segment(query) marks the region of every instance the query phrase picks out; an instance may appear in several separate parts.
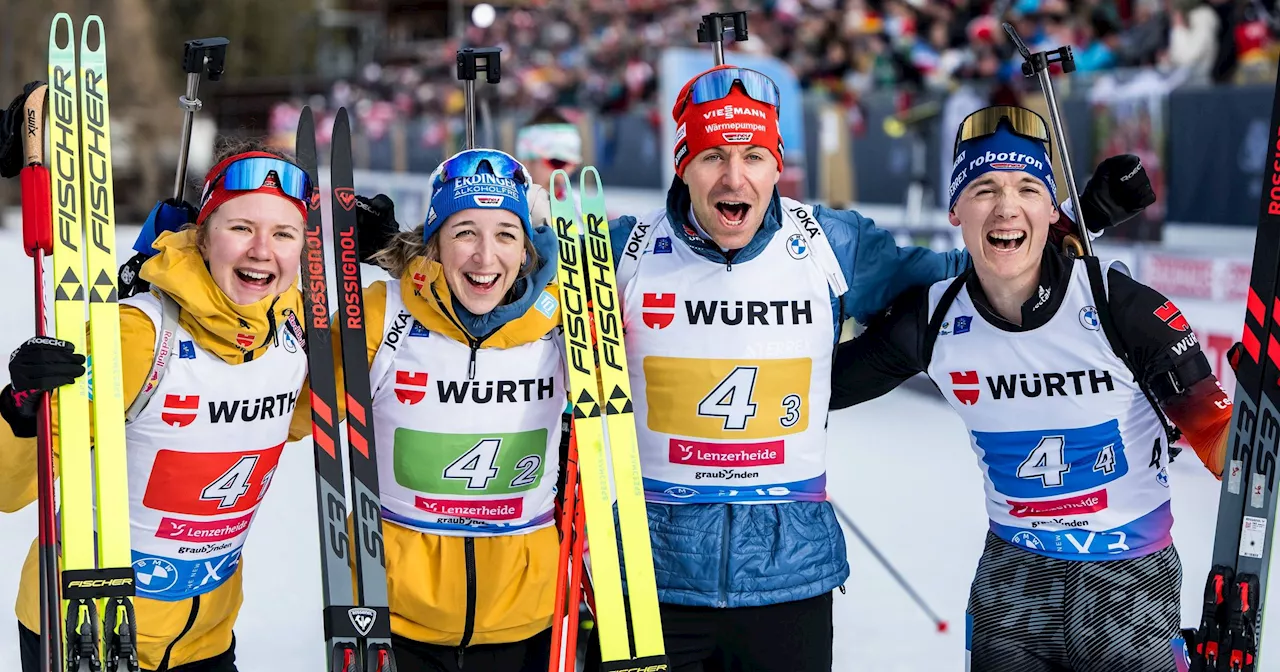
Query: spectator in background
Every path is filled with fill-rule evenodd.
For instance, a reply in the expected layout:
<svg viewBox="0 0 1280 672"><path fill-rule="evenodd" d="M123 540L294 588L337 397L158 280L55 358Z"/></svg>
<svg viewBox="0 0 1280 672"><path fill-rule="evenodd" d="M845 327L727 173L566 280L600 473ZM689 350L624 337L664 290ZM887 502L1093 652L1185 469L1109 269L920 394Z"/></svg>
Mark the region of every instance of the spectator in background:
<svg viewBox="0 0 1280 672"><path fill-rule="evenodd" d="M1218 51L1218 33L1220 20L1214 9L1200 0L1169 0L1169 10L1171 25L1169 45L1166 55L1166 63L1174 68L1185 69L1193 78L1207 80L1212 71Z"/></svg>
<svg viewBox="0 0 1280 672"><path fill-rule="evenodd" d="M527 168L533 183L548 187L554 170L564 169L571 177L582 162L581 139L578 128L554 108L548 107L540 111L517 133L515 155Z"/></svg>
<svg viewBox="0 0 1280 672"><path fill-rule="evenodd" d="M1076 56L1077 71L1107 70L1117 66L1117 52L1120 47L1120 35L1117 23L1108 7L1097 6L1090 12L1090 20L1084 25L1086 37L1083 41L1085 45Z"/></svg>

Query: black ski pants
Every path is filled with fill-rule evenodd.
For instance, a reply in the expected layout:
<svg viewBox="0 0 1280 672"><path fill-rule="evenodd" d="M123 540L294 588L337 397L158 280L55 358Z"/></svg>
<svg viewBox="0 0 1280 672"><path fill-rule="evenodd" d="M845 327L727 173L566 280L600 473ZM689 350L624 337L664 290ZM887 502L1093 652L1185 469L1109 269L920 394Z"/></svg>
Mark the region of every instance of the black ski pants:
<svg viewBox="0 0 1280 672"><path fill-rule="evenodd" d="M672 672L832 672L833 595L829 592L809 599L757 607L721 608L660 604L664 644ZM592 635L587 656L587 670L599 669L600 655L598 637Z"/></svg>
<svg viewBox="0 0 1280 672"><path fill-rule="evenodd" d="M528 639L512 643L468 646L460 651L458 647L422 643L393 634L392 645L398 672L546 672L550 655L551 630L548 629Z"/></svg>

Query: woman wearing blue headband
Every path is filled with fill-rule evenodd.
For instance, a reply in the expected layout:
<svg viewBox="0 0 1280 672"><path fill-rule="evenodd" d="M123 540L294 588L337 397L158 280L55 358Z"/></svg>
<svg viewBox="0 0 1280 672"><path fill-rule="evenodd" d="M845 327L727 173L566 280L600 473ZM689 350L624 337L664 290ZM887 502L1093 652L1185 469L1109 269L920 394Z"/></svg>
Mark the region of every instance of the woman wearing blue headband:
<svg viewBox="0 0 1280 672"><path fill-rule="evenodd" d="M965 121L957 138L950 199L950 222L960 227L973 267L957 277L906 293L860 337L839 347L834 370L832 409L878 397L917 373L926 372L963 420L982 473L989 528L966 610L969 669L977 672L1110 672L1174 672L1170 641L1179 635L1181 566L1173 541L1169 466L1178 429L1210 472L1220 479L1232 410L1185 318L1163 295L1131 278L1122 264L1094 257L1068 258L1051 242L1051 228L1061 220L1043 119L1023 108L999 107L980 111ZM1108 218L1088 209L1106 208L1093 183L1100 177L1143 187L1138 209L1155 201L1137 157L1121 156L1103 162L1081 198L1089 223L1105 223Z"/></svg>
<svg viewBox="0 0 1280 672"><path fill-rule="evenodd" d="M566 391L561 340L553 335L559 324L556 235L546 226L532 227L527 169L505 152L477 148L450 157L432 174L430 207L424 223L395 237L371 258L394 278L373 283L365 291L374 430L376 434L394 653L400 670L476 670L515 672L547 665L559 549L554 517Z"/></svg>

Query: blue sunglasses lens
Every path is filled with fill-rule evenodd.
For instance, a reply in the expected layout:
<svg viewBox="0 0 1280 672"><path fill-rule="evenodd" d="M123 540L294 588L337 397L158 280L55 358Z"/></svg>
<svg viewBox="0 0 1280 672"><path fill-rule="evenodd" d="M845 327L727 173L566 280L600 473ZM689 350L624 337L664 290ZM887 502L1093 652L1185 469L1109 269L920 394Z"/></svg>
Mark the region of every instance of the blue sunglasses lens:
<svg viewBox="0 0 1280 672"><path fill-rule="evenodd" d="M780 98L779 90L773 81L761 73L751 70L736 68L727 68L708 72L694 82L690 94L693 104L699 104L719 100L727 96L735 83L740 83L747 94L751 99L779 108Z"/></svg>
<svg viewBox="0 0 1280 672"><path fill-rule="evenodd" d="M224 189L235 191L252 191L262 187L270 174L274 173L278 188L287 196L306 202L310 200L311 184L306 172L299 167L284 160L261 157L255 157L237 161L226 168L222 176L222 185Z"/></svg>
<svg viewBox="0 0 1280 672"><path fill-rule="evenodd" d="M438 179L439 184L461 177L469 177L480 173L482 165L488 164L488 171L497 177L514 180L523 186L528 186L527 177L520 163L508 155L496 152L473 151L463 153L452 158L444 164L443 169L440 173Z"/></svg>

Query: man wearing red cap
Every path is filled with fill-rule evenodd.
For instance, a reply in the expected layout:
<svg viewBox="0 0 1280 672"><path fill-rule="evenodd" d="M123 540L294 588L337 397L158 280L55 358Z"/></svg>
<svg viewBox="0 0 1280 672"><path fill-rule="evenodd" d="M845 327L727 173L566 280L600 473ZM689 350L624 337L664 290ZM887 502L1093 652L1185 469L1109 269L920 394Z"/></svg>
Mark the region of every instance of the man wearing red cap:
<svg viewBox="0 0 1280 672"><path fill-rule="evenodd" d="M825 461L832 355L843 322L850 317L864 323L906 289L951 278L970 266L966 252L896 246L893 236L854 211L838 211L780 197L776 190L785 158L778 121L779 93L773 82L759 72L728 65L705 71L685 85L674 104L676 174L664 208L639 218L624 216L610 223L621 293L638 440L666 648L673 670L683 672L705 669L823 671L832 669L832 591L850 575L843 535L826 494ZM1091 225L1115 223L1145 207L1135 180L1094 179L1083 197Z"/></svg>

